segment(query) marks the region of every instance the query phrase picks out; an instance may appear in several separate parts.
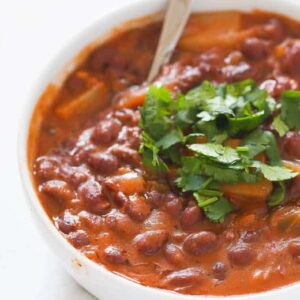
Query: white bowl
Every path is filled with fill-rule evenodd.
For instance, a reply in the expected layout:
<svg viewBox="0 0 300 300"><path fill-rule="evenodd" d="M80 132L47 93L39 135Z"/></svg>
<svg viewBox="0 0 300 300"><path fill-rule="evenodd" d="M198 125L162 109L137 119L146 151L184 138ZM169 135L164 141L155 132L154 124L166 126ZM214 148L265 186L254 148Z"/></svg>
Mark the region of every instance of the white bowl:
<svg viewBox="0 0 300 300"><path fill-rule="evenodd" d="M27 142L30 122L33 111L39 97L49 82L53 82L57 80L65 66L85 46L108 32L113 28L131 19L142 17L163 10L166 6L166 0L140 0L136 3L124 6L104 16L80 34L51 61L47 69L40 76L39 80L32 89L32 93L28 97L20 125L18 153L19 157L19 165L31 212L37 224L49 246L58 257L67 270L76 281L92 294L102 300L182 300L205 299L225 299L269 300L296 299L300 293L300 283L261 293L238 296L221 297L211 296L188 296L154 288L146 287L112 273L101 266L88 259L69 244L55 228L42 207L33 187L27 161ZM277 12L300 20L300 0L293 0L212 0L206 1L194 0L193 11L209 11L229 9L243 10L248 11L255 8Z"/></svg>

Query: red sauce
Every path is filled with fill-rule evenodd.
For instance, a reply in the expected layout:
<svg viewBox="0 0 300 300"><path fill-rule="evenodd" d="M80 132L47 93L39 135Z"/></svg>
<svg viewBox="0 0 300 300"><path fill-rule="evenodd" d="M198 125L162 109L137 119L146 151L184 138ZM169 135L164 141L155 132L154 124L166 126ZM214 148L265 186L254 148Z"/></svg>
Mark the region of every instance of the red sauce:
<svg viewBox="0 0 300 300"><path fill-rule="evenodd" d="M138 106L142 104L146 87L132 87L144 84L157 44L161 27L159 22L117 34L94 50L88 57L66 80L48 107L43 96L35 113L39 117L32 120L28 152L37 194L47 213L60 233L75 247L85 255L113 272L123 275L144 285L167 289L187 294L222 295L253 293L280 287L300 280L300 208L297 201L284 207L270 210L264 202L253 200L254 205L242 207L230 215L221 225L209 222L191 197L180 195L168 176L158 176L148 172L143 165L138 150L140 142L139 113ZM191 18L169 65L164 66L157 80L174 92L183 92L201 83L204 79L216 82L229 82L252 78L267 89L276 99L282 90L300 88L300 24L284 17L262 12L245 13L235 12L223 12L208 14L195 14ZM300 137L298 133L293 133L281 141L282 152L286 157L299 158ZM293 198L297 199L300 194L299 181L295 179L291 189Z"/></svg>

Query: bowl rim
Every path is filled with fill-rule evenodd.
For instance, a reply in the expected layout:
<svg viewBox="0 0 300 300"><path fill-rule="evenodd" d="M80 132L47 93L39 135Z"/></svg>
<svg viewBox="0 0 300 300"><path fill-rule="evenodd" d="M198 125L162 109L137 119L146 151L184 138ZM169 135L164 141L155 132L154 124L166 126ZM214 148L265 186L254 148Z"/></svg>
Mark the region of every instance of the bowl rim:
<svg viewBox="0 0 300 300"><path fill-rule="evenodd" d="M27 149L29 131L32 115L40 97L48 84L53 81L61 74L61 70L65 67L55 68L52 66L61 66L60 61L64 61L63 66L68 65L70 60L64 52L70 51L73 58L77 55L82 48L75 46L83 43L87 45L92 41L85 41L84 36L88 33L93 31L108 19L116 17L120 20L120 15L129 10L142 8L144 6L160 6L165 4L166 0L138 0L138 1L122 4L118 8L110 10L94 21L86 26L82 31L76 34L68 41L62 44L59 51L54 55L39 73L33 84L30 92L26 97L18 119L19 123L17 143L18 165L24 191L26 196L28 207L33 216L39 220L51 235L67 251L74 257L78 258L87 268L93 269L117 283L121 281L135 289L139 289L145 292L152 293L153 296L160 296L164 295L167 299L181 300L212 299L244 299L251 300L274 299L278 300L284 297L291 297L296 296L300 290L300 282L295 283L278 288L257 293L253 293L240 295L219 296L211 295L186 295L167 290L154 287L145 286L136 282L131 279L116 273L110 271L101 265L89 259L78 250L73 247L58 231L46 213L34 189L27 159L28 147ZM251 5L248 0L246 5L242 5L234 0L226 0L222 5L216 0L212 0L204 3L204 7L214 7L214 9L201 9L201 11L222 11L237 6L237 10L242 11L256 8L266 10L267 7L272 8L268 11L274 12L273 7L268 5L275 3L278 6L286 5L283 15L300 20L300 16L296 15L300 8L300 2L292 0L285 0L285 4L280 3L283 0L264 0L264 3L260 3L261 0L253 0ZM117 24L122 25L125 21L121 21ZM218 8L213 4L219 4ZM133 18L124 18L130 20Z"/></svg>

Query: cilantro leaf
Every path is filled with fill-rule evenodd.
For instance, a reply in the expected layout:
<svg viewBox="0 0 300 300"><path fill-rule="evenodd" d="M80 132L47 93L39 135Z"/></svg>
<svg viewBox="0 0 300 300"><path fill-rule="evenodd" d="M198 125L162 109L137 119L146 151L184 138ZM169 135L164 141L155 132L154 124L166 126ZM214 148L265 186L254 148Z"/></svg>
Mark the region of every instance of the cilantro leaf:
<svg viewBox="0 0 300 300"><path fill-rule="evenodd" d="M231 164L241 159L238 154L237 151L232 148L225 146L223 146L220 144L206 143L208 144L193 144L188 146L189 149L195 152L200 155L217 161L221 163L227 164Z"/></svg>
<svg viewBox="0 0 300 300"><path fill-rule="evenodd" d="M174 145L183 141L183 135L179 130L175 129L173 129L165 135L156 143L157 147L161 148L164 150L168 149L169 148Z"/></svg>
<svg viewBox="0 0 300 300"><path fill-rule="evenodd" d="M216 88L213 84L208 81L204 81L201 85L189 91L186 95L186 102L188 107L198 107L203 105L203 102L213 98L217 96L217 92Z"/></svg>
<svg viewBox="0 0 300 300"><path fill-rule="evenodd" d="M245 146L249 149L248 150L247 154L245 154L248 158L252 159L257 155L262 152L266 151L269 161L271 165L279 165L281 164L281 160L279 151L275 137L270 131L263 131L258 129L254 131L246 137L243 141L241 145Z"/></svg>
<svg viewBox="0 0 300 300"><path fill-rule="evenodd" d="M207 176L211 177L215 180L222 183L235 183L243 181L251 183L255 183L256 182L258 178L256 174L252 174L240 169L232 168L228 168L228 166L219 164L218 163L206 161L206 162L202 163L201 168L202 166L202 172Z"/></svg>
<svg viewBox="0 0 300 300"><path fill-rule="evenodd" d="M261 124L262 124L266 117L264 111L260 111L256 113L251 115L235 118L229 118L229 124L228 124L230 135L233 136L238 134L242 132L249 132L256 128Z"/></svg>
<svg viewBox="0 0 300 300"><path fill-rule="evenodd" d="M155 145L155 141L144 131L142 133L142 141L140 146L139 153L142 154L143 162L147 168L148 168L154 171L167 171L168 169L167 165L165 163L159 156L159 148Z"/></svg>
<svg viewBox="0 0 300 300"><path fill-rule="evenodd" d="M140 108L141 118L141 125L150 137L156 140L162 138L166 134L167 134L170 128L170 121L169 114L170 116L169 106L172 100L171 98L171 94L168 90L163 87L150 86L149 91L147 94L143 107Z"/></svg>
<svg viewBox="0 0 300 300"><path fill-rule="evenodd" d="M276 166L270 166L263 163L259 163L259 167L262 173L265 178L271 181L283 181L291 179L299 175L299 173L297 172L292 171L289 169L284 167Z"/></svg>
<svg viewBox="0 0 300 300"><path fill-rule="evenodd" d="M286 193L286 189L284 183L280 182L278 182L278 183L275 187L268 201L268 206L270 207L274 207L280 205L284 200Z"/></svg>
<svg viewBox="0 0 300 300"><path fill-rule="evenodd" d="M183 157L182 160L182 167L179 171L180 177L176 179L175 184L176 182L177 186L181 188L183 192L191 191L195 191L199 189L203 184L205 182L206 178L200 175L200 171L201 163L197 158L193 157Z"/></svg>
<svg viewBox="0 0 300 300"><path fill-rule="evenodd" d="M242 81L233 83L226 85L226 92L232 96L237 97L239 97L248 93L254 89L255 85L256 85L254 80L250 79L249 79Z"/></svg>
<svg viewBox="0 0 300 300"><path fill-rule="evenodd" d="M287 124L290 129L295 129L300 130L300 91L288 90L290 91L286 91L282 94L281 103L281 116L283 121Z"/></svg>
<svg viewBox="0 0 300 300"><path fill-rule="evenodd" d="M194 191L198 191L201 186L204 183L205 179L203 176L199 175L187 174L183 174L182 176L177 178L175 181L176 185L181 188L183 192Z"/></svg>
<svg viewBox="0 0 300 300"><path fill-rule="evenodd" d="M224 221L226 215L227 215L233 211L233 205L224 197L214 197L206 199L196 193L194 193L194 195L196 199L198 204L203 210L207 218L211 221L220 223Z"/></svg>
<svg viewBox="0 0 300 300"><path fill-rule="evenodd" d="M280 115L279 115L275 117L272 123L272 125L277 132L279 133L280 137L281 137L285 136L289 129L288 125L285 123Z"/></svg>

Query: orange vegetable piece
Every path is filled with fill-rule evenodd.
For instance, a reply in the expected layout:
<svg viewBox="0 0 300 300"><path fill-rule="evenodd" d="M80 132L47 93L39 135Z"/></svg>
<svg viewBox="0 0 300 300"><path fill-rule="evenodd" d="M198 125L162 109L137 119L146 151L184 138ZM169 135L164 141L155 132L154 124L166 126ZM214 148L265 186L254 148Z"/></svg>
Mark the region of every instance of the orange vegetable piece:
<svg viewBox="0 0 300 300"><path fill-rule="evenodd" d="M112 177L110 181L110 188L116 191L120 191L126 194L130 194L139 193L143 192L145 188L145 182L142 176L139 174L135 172L130 172L122 175Z"/></svg>
<svg viewBox="0 0 300 300"><path fill-rule="evenodd" d="M185 50L193 51L197 51L209 48L213 46L217 46L219 45L223 47L230 46L236 44L239 37L239 33L241 14L237 12L233 11L229 11L225 13L214 12L216 13L209 13L198 15L193 15L191 16L182 36L179 42L179 48Z"/></svg>
<svg viewBox="0 0 300 300"><path fill-rule="evenodd" d="M67 120L71 118L77 117L83 117L95 111L100 110L104 108L108 105L110 100L109 93L107 86L102 82L97 79L90 76L84 72L79 72L78 76L84 80L87 87L87 90L64 103L58 105L55 110L55 113L59 118Z"/></svg>
<svg viewBox="0 0 300 300"><path fill-rule="evenodd" d="M234 184L224 184L222 187L222 191L224 192L224 196L230 200L238 207L243 207L247 205L262 203L266 202L272 191L273 187L272 183L265 179L263 179L256 183L245 183L245 182Z"/></svg>
<svg viewBox="0 0 300 300"><path fill-rule="evenodd" d="M287 168L291 170L299 173L299 175L295 178L300 179L300 165L297 163L289 161L283 161L283 165Z"/></svg>
<svg viewBox="0 0 300 300"><path fill-rule="evenodd" d="M241 143L241 139L237 139L231 138L233 139L228 139L225 143L225 145L230 147L233 148L237 148Z"/></svg>
<svg viewBox="0 0 300 300"><path fill-rule="evenodd" d="M137 89L130 89L123 94L117 105L117 107L121 109L124 108L132 108L143 105L147 91L148 91L148 87L143 87L145 88Z"/></svg>

